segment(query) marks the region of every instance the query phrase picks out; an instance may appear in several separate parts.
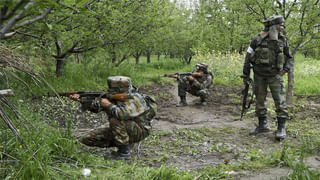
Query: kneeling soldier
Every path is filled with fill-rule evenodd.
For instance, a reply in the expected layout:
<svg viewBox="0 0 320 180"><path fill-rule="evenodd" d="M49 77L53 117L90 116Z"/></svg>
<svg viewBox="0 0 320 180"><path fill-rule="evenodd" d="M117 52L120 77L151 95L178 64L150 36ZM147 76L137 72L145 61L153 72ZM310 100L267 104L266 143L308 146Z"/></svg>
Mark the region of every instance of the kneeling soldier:
<svg viewBox="0 0 320 180"><path fill-rule="evenodd" d="M80 139L81 142L88 146L107 147L117 147L118 149L116 156L112 159L117 160L123 160L121 159L130 160L131 158L130 149L129 145L140 141L146 138L150 134L151 126L151 120L148 114L151 108L146 101L144 96L136 91L132 85L130 77L120 76L113 76L108 78L108 87L109 85L108 93L111 94L128 93L128 98L122 101L110 98L97 98L92 104L90 108L93 112L105 111L107 113L109 122L109 127L102 128L93 130L88 134ZM86 100L82 98L81 99L79 94L75 94L68 97L79 102L83 102Z"/></svg>
<svg viewBox="0 0 320 180"><path fill-rule="evenodd" d="M186 96L186 92L187 92L195 96L199 96L200 98L200 104L202 105L206 105L207 103L207 98L209 93L209 89L212 84L213 78L213 74L210 72L208 72L208 64L204 63L197 63L196 65L196 69L191 72L194 73L201 73L204 75L200 76L195 76L189 75L191 76L185 76L178 78L178 95L180 98L180 102L177 104L178 108L180 106L185 106L187 105Z"/></svg>

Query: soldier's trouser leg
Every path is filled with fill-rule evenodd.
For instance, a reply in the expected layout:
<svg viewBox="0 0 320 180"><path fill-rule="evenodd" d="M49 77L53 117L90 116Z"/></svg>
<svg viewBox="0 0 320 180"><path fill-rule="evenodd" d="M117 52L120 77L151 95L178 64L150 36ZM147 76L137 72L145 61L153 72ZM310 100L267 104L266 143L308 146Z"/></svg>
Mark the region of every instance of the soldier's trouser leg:
<svg viewBox="0 0 320 180"><path fill-rule="evenodd" d="M183 79L179 79L178 82L178 96L186 96L186 93L190 85L187 83L189 82Z"/></svg>
<svg viewBox="0 0 320 180"><path fill-rule="evenodd" d="M279 75L277 75L277 76L271 79L270 80L270 88L275 105L276 109L278 124L278 128L276 134L276 139L283 139L286 137L285 124L285 123L288 118L288 112L285 100L285 91L286 93L283 77Z"/></svg>
<svg viewBox="0 0 320 180"><path fill-rule="evenodd" d="M259 122L257 127L255 129L251 130L249 134L251 135L255 135L259 133L266 132L267 132L271 129L270 128L268 124L266 114L267 116L267 111L266 100L268 83L266 78L263 78L255 74L254 77L254 92L256 96L256 113Z"/></svg>
<svg viewBox="0 0 320 180"><path fill-rule="evenodd" d="M209 91L206 89L202 89L204 90L199 90L196 95L197 96L201 97L200 98L200 104L202 105L206 105L207 103L207 99L209 95Z"/></svg>
<svg viewBox="0 0 320 180"><path fill-rule="evenodd" d="M80 138L80 142L88 146L93 146L105 148L103 147L112 147L116 145L113 142L113 137L111 129L107 127L108 128L101 128L95 129L91 131L86 135Z"/></svg>
<svg viewBox="0 0 320 180"><path fill-rule="evenodd" d="M266 118L267 112L267 108L266 101L268 82L268 78L266 78L259 76L255 74L254 77L254 91L256 98L256 107L255 111L258 118Z"/></svg>
<svg viewBox="0 0 320 180"><path fill-rule="evenodd" d="M186 97L186 93L188 89L189 84L187 83L188 82L182 79L181 78L178 82L178 95L180 98L180 100L178 104L177 103L178 108L180 106L186 106L187 104Z"/></svg>
<svg viewBox="0 0 320 180"><path fill-rule="evenodd" d="M115 118L111 118L109 122L110 122L110 129L112 130L112 134L114 139L114 142L116 146L122 145L126 145L138 142L146 138L149 134L149 130L145 129L141 124L136 122L132 120L124 120L122 121Z"/></svg>
<svg viewBox="0 0 320 180"><path fill-rule="evenodd" d="M136 122L132 120L124 120L122 121L115 118L111 118L109 122L110 122L110 128L111 128L114 139L115 144L118 148L118 150L117 155L112 159L115 160L123 160L121 159L129 160L131 159L130 148L129 144L135 143L140 141L144 139L150 134L149 130L144 128L141 124Z"/></svg>

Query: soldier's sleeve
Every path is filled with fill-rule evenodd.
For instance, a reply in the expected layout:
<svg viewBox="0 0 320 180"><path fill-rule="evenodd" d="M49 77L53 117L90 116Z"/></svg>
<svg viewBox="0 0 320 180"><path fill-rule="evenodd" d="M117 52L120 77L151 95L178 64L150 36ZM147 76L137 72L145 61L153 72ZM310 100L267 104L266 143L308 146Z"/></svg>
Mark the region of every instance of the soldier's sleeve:
<svg viewBox="0 0 320 180"><path fill-rule="evenodd" d="M132 99L129 99L121 105L114 105L110 106L107 110L108 115L112 117L114 117L120 120L129 120L133 118L137 117L145 112L147 108L146 102L142 99L139 97L135 96L134 95Z"/></svg>
<svg viewBox="0 0 320 180"><path fill-rule="evenodd" d="M257 46L257 39L254 37L250 42L250 44L246 52L246 53L243 69L243 77L245 78L249 78L250 76L250 70L252 66L251 62L251 58L253 58L253 56L255 52L254 52Z"/></svg>
<svg viewBox="0 0 320 180"><path fill-rule="evenodd" d="M212 73L208 74L207 78L203 83L203 87L205 88L209 88L212 84L213 79L213 75L211 74Z"/></svg>
<svg viewBox="0 0 320 180"><path fill-rule="evenodd" d="M284 66L283 64L283 69L287 71L288 73L292 67L294 58L290 50L288 42L286 41L284 49L285 61Z"/></svg>
<svg viewBox="0 0 320 180"><path fill-rule="evenodd" d="M204 85L200 83L196 78L192 83L191 86L194 87L201 89L205 88L204 87Z"/></svg>

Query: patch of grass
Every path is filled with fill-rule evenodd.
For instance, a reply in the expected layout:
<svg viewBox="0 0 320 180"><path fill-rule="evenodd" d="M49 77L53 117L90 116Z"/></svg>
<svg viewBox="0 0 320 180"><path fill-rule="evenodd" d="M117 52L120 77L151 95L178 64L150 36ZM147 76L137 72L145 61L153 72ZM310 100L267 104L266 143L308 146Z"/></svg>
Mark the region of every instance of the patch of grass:
<svg viewBox="0 0 320 180"><path fill-rule="evenodd" d="M296 94L307 95L313 95L320 94L320 61L316 59L309 58L305 58L303 55L299 54L298 53L295 57L295 89L294 89Z"/></svg>

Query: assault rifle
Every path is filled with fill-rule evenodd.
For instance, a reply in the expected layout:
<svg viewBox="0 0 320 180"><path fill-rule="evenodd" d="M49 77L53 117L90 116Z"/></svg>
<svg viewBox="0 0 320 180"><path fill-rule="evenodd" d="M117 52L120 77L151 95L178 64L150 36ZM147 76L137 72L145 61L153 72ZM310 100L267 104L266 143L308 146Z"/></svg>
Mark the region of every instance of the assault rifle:
<svg viewBox="0 0 320 180"><path fill-rule="evenodd" d="M179 79L181 77L186 76L201 77L203 76L203 73L199 72L191 73L193 72L184 72L182 73L166 74L165 74L162 76L160 77L166 77Z"/></svg>
<svg viewBox="0 0 320 180"><path fill-rule="evenodd" d="M249 102L248 99L248 98L250 86L252 87L252 79L250 78L248 78L245 83L245 87L242 91L243 96L242 103L242 107L240 121L242 121L242 119L245 114L250 107L253 102L253 95L254 95L252 91L250 98ZM242 78L244 78L243 76Z"/></svg>
<svg viewBox="0 0 320 180"><path fill-rule="evenodd" d="M75 94L79 94L80 96L81 101L79 102L82 104L81 108L83 111L88 110L90 110L91 105L97 97L98 98L107 98L108 100L125 101L130 98L133 98L127 93L123 93L111 94L101 91L95 91L91 92L83 91L69 91L71 92L67 92L52 94L48 94L47 96L51 97L59 95L59 96L68 97L71 95ZM92 110L93 112L95 111L93 110Z"/></svg>
<svg viewBox="0 0 320 180"><path fill-rule="evenodd" d="M56 96L58 95L64 97L69 97L71 95L75 94L79 94L81 99L83 97L91 98L93 99L98 97L102 98L106 98L110 100L124 101L128 99L129 98L129 94L127 93L109 94L103 91L69 91L71 92L66 92L54 94L49 94L46 96L53 97L51 96Z"/></svg>

